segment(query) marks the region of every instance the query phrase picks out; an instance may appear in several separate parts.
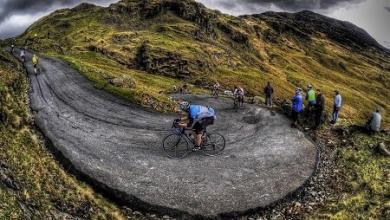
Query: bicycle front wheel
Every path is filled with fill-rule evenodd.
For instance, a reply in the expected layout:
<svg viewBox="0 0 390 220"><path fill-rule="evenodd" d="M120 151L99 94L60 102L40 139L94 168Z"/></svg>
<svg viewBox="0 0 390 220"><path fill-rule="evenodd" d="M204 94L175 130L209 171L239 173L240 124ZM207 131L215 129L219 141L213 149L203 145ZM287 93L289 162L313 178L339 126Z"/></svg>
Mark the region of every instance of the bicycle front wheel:
<svg viewBox="0 0 390 220"><path fill-rule="evenodd" d="M225 148L225 138L221 134L215 133L208 133L205 138L203 146L203 153L208 156L216 156L220 155Z"/></svg>
<svg viewBox="0 0 390 220"><path fill-rule="evenodd" d="M173 158L181 159L185 157L190 152L189 145L188 141L181 135L179 134L171 134L164 138L163 143L163 149L167 155L168 157Z"/></svg>

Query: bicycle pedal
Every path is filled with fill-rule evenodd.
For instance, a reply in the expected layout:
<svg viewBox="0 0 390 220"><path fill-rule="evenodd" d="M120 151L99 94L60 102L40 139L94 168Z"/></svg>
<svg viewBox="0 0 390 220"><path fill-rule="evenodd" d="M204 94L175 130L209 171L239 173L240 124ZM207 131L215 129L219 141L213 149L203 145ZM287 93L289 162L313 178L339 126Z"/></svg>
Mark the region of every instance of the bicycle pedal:
<svg viewBox="0 0 390 220"><path fill-rule="evenodd" d="M191 150L194 152L201 151L203 149L200 147L195 147Z"/></svg>

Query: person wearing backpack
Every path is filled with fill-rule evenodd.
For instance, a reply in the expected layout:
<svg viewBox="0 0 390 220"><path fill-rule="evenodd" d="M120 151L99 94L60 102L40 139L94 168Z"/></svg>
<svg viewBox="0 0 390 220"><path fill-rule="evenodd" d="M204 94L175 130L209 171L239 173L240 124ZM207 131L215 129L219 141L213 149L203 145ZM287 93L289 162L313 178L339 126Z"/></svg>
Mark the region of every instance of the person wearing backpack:
<svg viewBox="0 0 390 220"><path fill-rule="evenodd" d="M297 124L299 117L299 116L303 110L303 99L301 93L301 89L297 87L295 95L292 100L292 114L293 122L292 127L295 127Z"/></svg>

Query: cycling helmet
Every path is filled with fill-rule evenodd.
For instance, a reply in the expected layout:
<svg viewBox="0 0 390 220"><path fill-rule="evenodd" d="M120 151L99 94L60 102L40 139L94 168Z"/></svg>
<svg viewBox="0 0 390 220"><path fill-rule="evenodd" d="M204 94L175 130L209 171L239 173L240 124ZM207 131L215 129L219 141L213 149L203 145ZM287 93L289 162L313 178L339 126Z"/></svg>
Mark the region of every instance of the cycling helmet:
<svg viewBox="0 0 390 220"><path fill-rule="evenodd" d="M179 104L180 108L180 109L184 111L184 110L188 110L188 109L190 105L188 102L184 101Z"/></svg>

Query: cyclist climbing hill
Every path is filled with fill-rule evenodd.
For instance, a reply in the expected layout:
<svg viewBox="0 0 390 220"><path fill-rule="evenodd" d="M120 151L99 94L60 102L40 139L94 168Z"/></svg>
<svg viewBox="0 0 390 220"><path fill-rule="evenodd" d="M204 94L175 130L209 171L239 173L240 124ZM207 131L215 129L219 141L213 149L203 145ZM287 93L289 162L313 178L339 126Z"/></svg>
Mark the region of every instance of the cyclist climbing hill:
<svg viewBox="0 0 390 220"><path fill-rule="evenodd" d="M199 150L201 149L202 141L202 136L207 126L214 124L214 121L216 117L214 109L212 108L199 105L191 105L187 102L181 102L180 105L180 110L186 113L186 116L181 118L179 124L180 128L186 128L191 127L194 129L195 135L195 145L194 150Z"/></svg>
<svg viewBox="0 0 390 220"><path fill-rule="evenodd" d="M245 94L244 89L241 87L235 86L234 93L233 93L235 101L237 100L238 102L238 107L243 107L244 102L244 98Z"/></svg>
<svg viewBox="0 0 390 220"><path fill-rule="evenodd" d="M38 72L38 65L39 59L37 55L35 53L32 58L32 62L34 69L34 73L37 74Z"/></svg>
<svg viewBox="0 0 390 220"><path fill-rule="evenodd" d="M217 82L212 86L213 92L213 96L217 98L219 97L220 84Z"/></svg>
<svg viewBox="0 0 390 220"><path fill-rule="evenodd" d="M20 57L23 63L25 62L25 52L23 48L20 53Z"/></svg>

